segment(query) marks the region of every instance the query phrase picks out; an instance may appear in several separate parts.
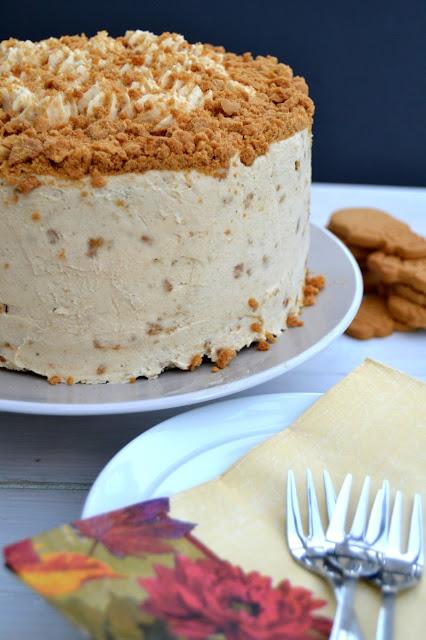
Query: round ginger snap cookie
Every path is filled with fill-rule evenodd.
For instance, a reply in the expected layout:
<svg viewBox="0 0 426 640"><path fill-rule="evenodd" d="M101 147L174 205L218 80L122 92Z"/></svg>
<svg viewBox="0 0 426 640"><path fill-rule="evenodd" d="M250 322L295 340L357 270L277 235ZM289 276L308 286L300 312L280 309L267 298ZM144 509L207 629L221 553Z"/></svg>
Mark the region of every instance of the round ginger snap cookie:
<svg viewBox="0 0 426 640"><path fill-rule="evenodd" d="M413 332L417 331L417 329L406 324L398 321L394 320L394 330L398 332L406 333Z"/></svg>
<svg viewBox="0 0 426 640"><path fill-rule="evenodd" d="M364 293L374 293L378 292L378 288L381 282L380 274L367 270L362 272L364 287Z"/></svg>
<svg viewBox="0 0 426 640"><path fill-rule="evenodd" d="M370 271L377 272L381 276L383 281L388 284L403 284L408 285L419 292L426 294L426 258L416 259L402 259L396 256L391 256L379 251L373 253L368 257L367 264Z"/></svg>
<svg viewBox="0 0 426 640"><path fill-rule="evenodd" d="M419 291L408 285L398 283L391 286L391 290L394 294L406 299L414 303L419 305L426 306L426 294Z"/></svg>
<svg viewBox="0 0 426 640"><path fill-rule="evenodd" d="M363 300L356 316L346 331L349 336L362 340L369 339L375 337L385 337L392 334L394 327L394 321L387 308L385 301L380 297L376 295L366 295Z"/></svg>
<svg viewBox="0 0 426 640"><path fill-rule="evenodd" d="M364 265L368 257L371 252L369 249L362 247L349 243L345 243L347 247L351 252L354 257L360 265Z"/></svg>
<svg viewBox="0 0 426 640"><path fill-rule="evenodd" d="M394 254L402 258L414 259L426 257L426 238L420 236L413 232L409 226L384 211L373 208L344 208L336 211L332 214L327 227L346 243L373 250L381 250L387 254Z"/></svg>
<svg viewBox="0 0 426 640"><path fill-rule="evenodd" d="M407 325L415 329L426 329L426 306L418 305L397 295L390 295L387 301L388 308L390 313L394 319Z"/></svg>

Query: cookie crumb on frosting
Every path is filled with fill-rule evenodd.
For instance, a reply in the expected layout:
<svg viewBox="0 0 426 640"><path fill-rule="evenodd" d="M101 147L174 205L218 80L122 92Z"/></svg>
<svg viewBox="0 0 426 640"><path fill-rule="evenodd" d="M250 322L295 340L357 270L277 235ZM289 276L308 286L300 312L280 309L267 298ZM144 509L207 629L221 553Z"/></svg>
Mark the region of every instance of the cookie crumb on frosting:
<svg viewBox="0 0 426 640"><path fill-rule="evenodd" d="M269 342L265 340L264 340L257 342L257 347L256 347L258 351L265 351L269 350L270 346Z"/></svg>
<svg viewBox="0 0 426 640"><path fill-rule="evenodd" d="M217 355L215 362L216 367L220 369L226 368L229 364L237 355L235 350L230 348L223 348L218 350Z"/></svg>
<svg viewBox="0 0 426 640"><path fill-rule="evenodd" d="M192 357L189 367L189 371L193 371L202 365L203 358L201 354L197 354Z"/></svg>
<svg viewBox="0 0 426 640"><path fill-rule="evenodd" d="M292 328L296 327L300 327L304 325L304 322L295 315L289 315L287 318L287 327Z"/></svg>
<svg viewBox="0 0 426 640"><path fill-rule="evenodd" d="M282 140L312 125L313 105L304 79L293 75L292 69L271 56L237 55L208 44L190 44L180 34L164 33L158 36L146 31L127 31L123 37L113 38L103 31L90 38L83 36L67 36L34 42L11 39L0 42L0 173L6 177L25 176L27 180L18 184L17 189L25 193L39 185L35 176L50 174L76 179L91 173L94 186L103 186L101 176L158 169L193 169L220 177L229 167L233 157L238 154L244 164L252 164L256 157L265 153L271 143Z"/></svg>

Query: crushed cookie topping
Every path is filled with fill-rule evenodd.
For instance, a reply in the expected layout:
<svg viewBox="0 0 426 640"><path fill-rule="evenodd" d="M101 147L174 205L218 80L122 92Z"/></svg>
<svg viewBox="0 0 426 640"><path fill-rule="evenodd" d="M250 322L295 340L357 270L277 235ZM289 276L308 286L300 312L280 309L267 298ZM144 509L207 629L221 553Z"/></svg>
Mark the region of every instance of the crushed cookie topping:
<svg viewBox="0 0 426 640"><path fill-rule="evenodd" d="M60 235L56 230L49 228L46 232L48 239L48 240L50 244L55 244L59 241L60 237Z"/></svg>
<svg viewBox="0 0 426 640"><path fill-rule="evenodd" d="M89 238L87 245L88 246L87 251L87 256L89 257L93 257L97 256L98 250L103 246L105 242L103 238L102 237L99 237L95 238Z"/></svg>
<svg viewBox="0 0 426 640"><path fill-rule="evenodd" d="M240 278L243 273L244 269L244 264L242 263L240 263L236 265L233 270L234 278L238 279L239 278Z"/></svg>
<svg viewBox="0 0 426 640"><path fill-rule="evenodd" d="M210 74L240 89L245 94L255 94L253 88L231 78L224 65L224 53L202 44L190 44L179 34L165 33L159 36L147 31L127 31L123 38L112 38L104 31L91 38L83 36L52 38L38 42L9 40L0 44L3 108L7 113L16 114L29 121L46 120L49 126L62 126L81 114L90 117L100 112L112 120L124 117L155 122L159 130L172 123L174 111L190 112L212 97L213 91L203 85L203 74ZM239 111L239 102L222 99L220 105L225 114L230 115Z"/></svg>
<svg viewBox="0 0 426 640"><path fill-rule="evenodd" d="M311 276L307 275L305 279L305 283L303 291L303 305L305 307L314 305L316 301L316 298L320 291L324 288L325 284L325 279L323 275Z"/></svg>
<svg viewBox="0 0 426 640"><path fill-rule="evenodd" d="M295 315L289 315L287 318L287 327L291 328L296 327L300 327L304 325L304 322Z"/></svg>
<svg viewBox="0 0 426 640"><path fill-rule="evenodd" d="M110 350L117 351L121 349L122 345L118 343L106 344L108 343L101 343L99 340L95 339L93 341L93 345L95 349L106 350Z"/></svg>
<svg viewBox="0 0 426 640"><path fill-rule="evenodd" d="M257 342L257 344L256 349L259 351L268 351L270 347L270 346L269 342L268 342L264 340Z"/></svg>
<svg viewBox="0 0 426 640"><path fill-rule="evenodd" d="M168 293L169 293L173 290L173 286L171 282L167 279L164 279L163 284L164 290Z"/></svg>
<svg viewBox="0 0 426 640"><path fill-rule="evenodd" d="M40 180L34 175L28 175L25 173L20 176L17 180L15 188L17 192L19 192L25 195L37 188L42 184ZM1 174L1 163L0 165L0 176ZM1 135L1 126L0 128L0 137Z"/></svg>
<svg viewBox="0 0 426 640"><path fill-rule="evenodd" d="M86 175L107 175L159 169L193 169L220 176L236 154L247 165L266 152L270 143L284 139L305 128L311 129L313 108L304 79L294 75L291 68L270 56L237 55L207 44L190 44L179 34L165 33L158 36L146 31L127 31L123 37L113 38L103 31L93 37L67 36L34 42L10 39L0 43L0 174L11 176L49 174L78 179ZM24 188L37 186L26 182Z"/></svg>
<svg viewBox="0 0 426 640"><path fill-rule="evenodd" d="M268 342L273 344L274 343L278 340L277 339L275 335L270 332L266 331L265 333L265 337Z"/></svg>
<svg viewBox="0 0 426 640"><path fill-rule="evenodd" d="M217 368L221 369L226 368L229 364L237 355L235 350L231 348L222 348L217 351L216 361L214 361Z"/></svg>
<svg viewBox="0 0 426 640"><path fill-rule="evenodd" d="M198 368L202 364L203 358L201 354L197 354L192 357L192 358L189 365L189 371L193 371Z"/></svg>

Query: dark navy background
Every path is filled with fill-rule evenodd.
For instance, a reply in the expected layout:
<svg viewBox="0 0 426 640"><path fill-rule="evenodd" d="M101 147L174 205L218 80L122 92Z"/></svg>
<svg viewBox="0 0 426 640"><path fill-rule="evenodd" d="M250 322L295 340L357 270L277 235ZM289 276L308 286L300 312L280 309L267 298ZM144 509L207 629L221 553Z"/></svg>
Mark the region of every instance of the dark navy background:
<svg viewBox="0 0 426 640"><path fill-rule="evenodd" d="M39 39L49 36L84 32L90 35L105 28L113 35L120 35L127 29L147 29L158 33L166 30L182 32L188 40L216 43L236 52L251 51L256 54L272 54L289 63L297 73L305 76L316 104L314 152L313 168L315 181L416 185L426 186L426 0L284 0L278 1L174 0L0 0L0 39L11 37Z"/></svg>

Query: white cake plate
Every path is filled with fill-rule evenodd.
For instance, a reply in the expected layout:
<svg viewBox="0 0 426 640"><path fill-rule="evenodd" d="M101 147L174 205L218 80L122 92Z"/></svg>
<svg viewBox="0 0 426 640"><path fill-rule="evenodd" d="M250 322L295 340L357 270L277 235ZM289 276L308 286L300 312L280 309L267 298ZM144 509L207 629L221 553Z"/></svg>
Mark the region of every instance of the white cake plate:
<svg viewBox="0 0 426 640"><path fill-rule="evenodd" d="M137 437L116 454L101 472L93 485L85 502L82 517L85 518L152 498L169 496L217 477L253 447L287 427L319 398L321 394L309 393L262 394L261 395L234 399L209 405L174 416Z"/></svg>
<svg viewBox="0 0 426 640"><path fill-rule="evenodd" d="M324 274L327 283L314 306L305 309L303 314L304 326L287 331L268 352L259 352L253 348L243 349L231 363L229 367L217 373L212 373L210 364L203 365L194 372L167 371L154 380L139 379L136 384L64 385L49 385L43 378L30 374L0 370L0 411L53 415L90 415L127 413L150 411L194 404L229 395L256 386L284 373L314 356L345 331L355 315L361 301L363 287L361 274L357 264L351 254L339 240L325 229L311 225L311 246L308 263L309 268L313 273Z"/></svg>

